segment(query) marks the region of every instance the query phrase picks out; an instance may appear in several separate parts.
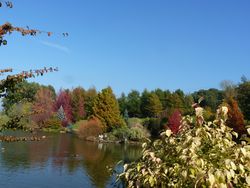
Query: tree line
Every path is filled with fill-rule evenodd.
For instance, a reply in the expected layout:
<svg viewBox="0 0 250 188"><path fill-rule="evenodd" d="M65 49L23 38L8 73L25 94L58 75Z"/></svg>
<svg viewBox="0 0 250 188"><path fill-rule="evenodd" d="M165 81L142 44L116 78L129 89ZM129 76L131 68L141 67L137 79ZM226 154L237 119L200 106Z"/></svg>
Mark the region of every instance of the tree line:
<svg viewBox="0 0 250 188"><path fill-rule="evenodd" d="M16 84L14 89L7 91L6 96L2 101L3 110L4 114L13 119L15 117L21 114L29 114L33 112L31 116L26 117L23 124L31 121L40 127L43 127L55 122L60 125L65 126L72 124L80 120L88 119L96 117L102 122L103 130L110 131L117 127L123 126L128 118L147 118L164 121L167 123L171 115L179 111L181 115L194 114L192 105L197 103L205 109L204 117L208 120L214 118L218 106L223 103L230 93L234 93L233 98L239 105L240 109L246 120L250 120L250 81L246 80L238 84L232 91L228 92L227 89L221 90L212 88L207 90L203 89L186 95L181 89L172 92L168 90L157 89L150 91L146 89L142 92L135 90L130 91L127 95L123 93L117 99L110 86L98 92L95 88L86 89L79 87L71 89L62 89L57 93L52 85L46 86L40 85L37 83L24 81ZM58 123L57 119L61 120Z"/></svg>

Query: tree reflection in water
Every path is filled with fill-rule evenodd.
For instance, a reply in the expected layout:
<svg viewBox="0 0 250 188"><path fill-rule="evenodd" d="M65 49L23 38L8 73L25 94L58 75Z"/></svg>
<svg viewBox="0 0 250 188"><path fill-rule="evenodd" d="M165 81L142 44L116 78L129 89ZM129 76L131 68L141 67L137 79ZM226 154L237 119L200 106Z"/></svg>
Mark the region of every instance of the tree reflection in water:
<svg viewBox="0 0 250 188"><path fill-rule="evenodd" d="M79 181L73 181L73 186L79 187L78 182L81 182L81 177L84 176L83 179L87 179L88 183L94 187L109 187L115 179L114 177L107 167L114 167L118 161L123 160L127 162L137 160L141 154L141 146L113 144L107 144L87 142L79 139L73 135L67 134L46 134L47 139L39 142L25 142L1 143L1 147L5 148L0 155L0 165L1 169L18 173L20 169L21 171L25 170L32 174L32 169L41 169L48 168L52 170L50 176L54 174L60 177L55 179L60 179L60 181L66 181L67 176L73 176L77 174ZM41 177L41 181L47 181ZM20 135L20 132L14 133ZM26 135L27 133L21 133Z"/></svg>

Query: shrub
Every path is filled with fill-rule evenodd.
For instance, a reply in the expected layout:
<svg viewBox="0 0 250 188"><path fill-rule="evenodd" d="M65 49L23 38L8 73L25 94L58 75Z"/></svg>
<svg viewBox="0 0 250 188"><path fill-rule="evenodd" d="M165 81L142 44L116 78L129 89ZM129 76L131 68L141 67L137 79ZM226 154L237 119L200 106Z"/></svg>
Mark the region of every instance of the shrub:
<svg viewBox="0 0 250 188"><path fill-rule="evenodd" d="M141 141L146 139L144 138L149 138L151 136L148 130L140 124L137 124L131 128L131 131L129 139L133 141Z"/></svg>
<svg viewBox="0 0 250 188"><path fill-rule="evenodd" d="M221 119L216 119L212 122L208 122L202 121L200 114L196 113L197 117L195 118L187 116L182 119L182 128L180 134L176 135L172 134L171 130L167 130L161 134L161 139L158 139L153 142L143 143L143 156L136 162L124 165L124 172L117 177L125 181L127 187L226 187L250 187L250 146L244 142L237 144L233 139L233 135L237 137L237 133L225 125L226 118L226 114L221 113Z"/></svg>
<svg viewBox="0 0 250 188"><path fill-rule="evenodd" d="M170 130L175 134L176 134L180 131L181 125L181 114L179 110L177 108L169 118L168 123L167 125Z"/></svg>
<svg viewBox="0 0 250 188"><path fill-rule="evenodd" d="M112 129L114 130L110 133L118 139L118 140L122 140L126 138L129 139L131 133L129 128L125 126L120 128L114 129Z"/></svg>
<svg viewBox="0 0 250 188"><path fill-rule="evenodd" d="M8 116L4 114L0 114L0 127L1 127L8 122L9 118Z"/></svg>
<svg viewBox="0 0 250 188"><path fill-rule="evenodd" d="M57 116L52 116L52 117L45 121L44 126L46 128L58 129L62 128L61 123L61 122L58 118Z"/></svg>
<svg viewBox="0 0 250 188"><path fill-rule="evenodd" d="M128 123L128 127L132 127L138 124L142 124L141 125L143 124L143 119L137 118L129 118L127 122Z"/></svg>
<svg viewBox="0 0 250 188"><path fill-rule="evenodd" d="M78 130L78 134L80 138L86 138L90 136L97 136L103 133L102 126L102 125L99 119L95 118L93 118L87 121L83 120L82 119L79 123L78 121L79 126Z"/></svg>
<svg viewBox="0 0 250 188"><path fill-rule="evenodd" d="M113 136L117 139L120 140L124 140L125 138L132 141L140 141L144 140L150 136L150 135L146 128L139 124L137 124L130 128L128 127L123 126L125 127L115 129L111 132L108 134Z"/></svg>

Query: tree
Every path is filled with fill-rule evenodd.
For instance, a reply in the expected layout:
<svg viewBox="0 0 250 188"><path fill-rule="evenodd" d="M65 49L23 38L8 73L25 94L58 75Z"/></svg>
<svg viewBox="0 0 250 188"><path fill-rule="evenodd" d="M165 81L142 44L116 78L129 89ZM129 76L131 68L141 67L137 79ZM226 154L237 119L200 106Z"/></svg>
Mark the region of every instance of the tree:
<svg viewBox="0 0 250 188"><path fill-rule="evenodd" d="M127 108L129 116L130 117L141 117L141 100L139 91L135 90L133 90L128 94L127 99Z"/></svg>
<svg viewBox="0 0 250 188"><path fill-rule="evenodd" d="M8 115L9 119L10 118L8 122L5 124L3 128L10 128L17 129L15 128L21 129L31 128L33 127L29 127L33 124L32 123L30 116L32 113L32 103L24 101L16 103L14 105L13 104L9 110Z"/></svg>
<svg viewBox="0 0 250 188"><path fill-rule="evenodd" d="M224 98L226 99L235 98L236 94L236 89L235 89L236 87L234 83L232 81L228 80L225 80L221 82L220 85L221 87L224 91L224 96L225 94Z"/></svg>
<svg viewBox="0 0 250 188"><path fill-rule="evenodd" d="M2 77L3 73L8 73L9 75L5 78L0 80L0 98L2 98L8 96L8 94L13 93L17 90L15 87L17 84L22 82L28 78L34 77L40 75L42 76L43 74L48 72L57 71L57 69L49 68L50 69L44 68L45 69L36 70L24 71L20 73L11 75L11 72L14 70L11 68L7 69L2 69L0 70L0 74ZM20 32L23 36L25 35L29 35L34 36L39 33L43 32L38 30L33 29L17 27L13 26L9 23L7 21L4 25L0 25L0 47L3 43L3 45L7 45L7 40L4 38L6 34L10 34L15 31ZM14 117L6 124L9 124L12 128L14 123L18 124L16 123L20 122L22 116L24 115L18 115L17 113L16 117ZM11 1L5 1L4 4L9 8L13 8L13 5ZM49 37L52 33L50 32L44 32L47 33ZM1 1L0 4L0 8L1 8L3 4Z"/></svg>
<svg viewBox="0 0 250 188"><path fill-rule="evenodd" d="M237 99L239 103L240 109L241 109L243 113L245 118L248 120L250 120L250 81L246 81L242 83L237 87Z"/></svg>
<svg viewBox="0 0 250 188"><path fill-rule="evenodd" d="M73 90L71 93L71 104L72 108L73 120L75 122L85 118L86 114L84 106L84 94L85 92L83 88L79 87L78 87L74 89Z"/></svg>
<svg viewBox="0 0 250 188"><path fill-rule="evenodd" d="M242 135L242 134L246 133L246 129L244 123L244 117L239 108L237 101L232 98L228 99L227 98L228 110L228 118L226 122L226 125L232 128L233 128L234 131Z"/></svg>
<svg viewBox="0 0 250 188"><path fill-rule="evenodd" d="M89 117L92 115L93 115L93 111L92 109L93 103L96 97L97 97L97 93L96 88L92 87L94 88L89 88L86 92L85 90L84 99L86 101L84 101L86 116Z"/></svg>
<svg viewBox="0 0 250 188"><path fill-rule="evenodd" d="M147 117L158 117L162 111L163 108L161 102L158 97L155 93L150 93L148 96L148 97L145 101L143 109L144 113Z"/></svg>
<svg viewBox="0 0 250 188"><path fill-rule="evenodd" d="M40 126L38 127L41 127L45 125L46 121L50 119L52 116L54 112L54 102L53 95L52 91L48 88L44 87L41 87L37 92L35 96L35 99L32 106L32 110L36 112L38 112L33 115L32 116L32 120Z"/></svg>
<svg viewBox="0 0 250 188"><path fill-rule="evenodd" d="M118 99L119 106L121 113L122 114L124 115L125 111L127 108L127 98L125 94L126 93L122 93L120 98L118 98Z"/></svg>
<svg viewBox="0 0 250 188"><path fill-rule="evenodd" d="M169 106L168 105L167 96L171 94L172 93L168 90L166 90L164 91L158 88L159 89L157 89L153 91L159 98L162 104L164 110L165 109Z"/></svg>
<svg viewBox="0 0 250 188"><path fill-rule="evenodd" d="M116 99L111 88L109 87L104 89L97 95L97 96L94 101L93 106L93 116L98 118L102 123L104 127L103 127L105 131L110 131L114 128L120 127L124 125L125 123L122 118L120 113L118 101Z"/></svg>
<svg viewBox="0 0 250 188"><path fill-rule="evenodd" d="M33 83L35 82L30 83L25 80L22 82L18 83L14 86L12 90L8 90L5 94L6 94L6 96L3 100L3 107L6 113L10 108L11 106L17 103L22 101L22 100L30 102L33 102L36 94L39 89L40 85L37 83Z"/></svg>
<svg viewBox="0 0 250 188"><path fill-rule="evenodd" d="M141 97L141 106L140 106L142 117L150 117L149 113L147 109L149 104L149 100L150 92L146 89L142 92Z"/></svg>
<svg viewBox="0 0 250 188"><path fill-rule="evenodd" d="M66 118L67 124L71 123L73 119L72 109L71 102L71 98L69 92L70 91L60 90L55 102L54 109L56 112L62 107L64 111Z"/></svg>

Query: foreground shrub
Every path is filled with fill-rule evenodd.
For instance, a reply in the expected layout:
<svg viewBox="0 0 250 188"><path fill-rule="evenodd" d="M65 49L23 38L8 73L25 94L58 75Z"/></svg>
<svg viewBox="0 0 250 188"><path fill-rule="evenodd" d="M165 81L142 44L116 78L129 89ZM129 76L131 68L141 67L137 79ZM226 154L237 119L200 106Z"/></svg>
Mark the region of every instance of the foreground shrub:
<svg viewBox="0 0 250 188"><path fill-rule="evenodd" d="M84 120L79 121L77 124L79 124L78 133L79 137L82 138L86 138L90 136L97 136L103 133L102 126L102 125L99 119L95 118L93 118L89 120L88 121Z"/></svg>
<svg viewBox="0 0 250 188"><path fill-rule="evenodd" d="M187 116L182 120L182 129L176 136L169 130L167 130L161 134L161 139L156 140L152 143L143 143L143 156L139 161L129 164L124 164L124 172L117 176L124 181L127 187L226 187L250 187L250 146L245 142L238 144L232 140L234 134L237 138L237 133L225 125L227 112L224 107L217 119L212 122L204 122L201 116L200 109L196 113L197 118L194 118Z"/></svg>

